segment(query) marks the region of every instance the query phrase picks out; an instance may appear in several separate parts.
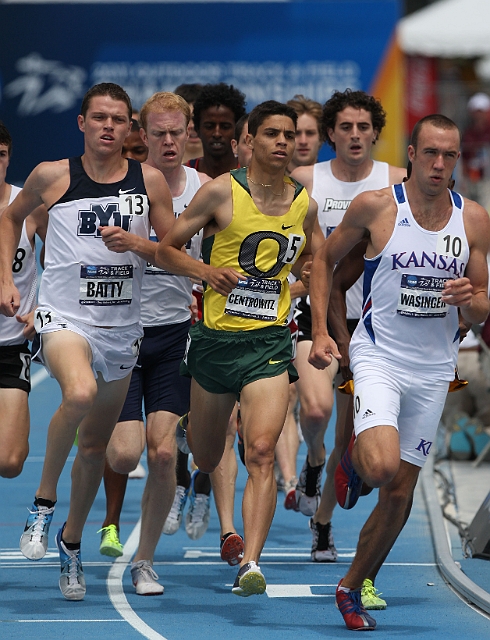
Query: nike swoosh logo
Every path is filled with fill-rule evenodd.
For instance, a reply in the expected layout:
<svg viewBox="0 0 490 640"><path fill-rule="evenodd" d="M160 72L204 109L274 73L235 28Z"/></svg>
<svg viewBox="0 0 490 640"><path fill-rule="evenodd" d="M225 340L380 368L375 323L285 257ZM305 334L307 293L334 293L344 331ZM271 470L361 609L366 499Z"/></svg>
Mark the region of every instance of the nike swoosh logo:
<svg viewBox="0 0 490 640"><path fill-rule="evenodd" d="M285 226L283 223L282 225L282 229L285 230L292 228L295 225L291 225Z"/></svg>
<svg viewBox="0 0 490 640"><path fill-rule="evenodd" d="M281 360L274 360L270 359L268 362L268 364L273 365L278 364L284 362Z"/></svg>
<svg viewBox="0 0 490 640"><path fill-rule="evenodd" d="M131 189L125 190L119 189L119 195L123 195L128 193L132 191L134 191L135 188L133 188Z"/></svg>
<svg viewBox="0 0 490 640"><path fill-rule="evenodd" d="M120 365L120 369L124 370L127 369L131 369L132 367L132 365L128 366Z"/></svg>

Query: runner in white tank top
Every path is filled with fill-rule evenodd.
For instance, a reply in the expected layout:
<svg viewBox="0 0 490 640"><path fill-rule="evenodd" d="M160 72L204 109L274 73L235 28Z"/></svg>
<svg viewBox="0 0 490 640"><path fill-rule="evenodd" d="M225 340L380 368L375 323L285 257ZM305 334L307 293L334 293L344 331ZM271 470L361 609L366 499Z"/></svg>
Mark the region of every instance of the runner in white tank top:
<svg viewBox="0 0 490 640"><path fill-rule="evenodd" d="M408 151L413 173L405 185L362 194L353 201L342 222L326 241L313 262L310 290L314 340L309 360L318 368L324 367L341 356L324 323L334 265L363 238L367 238L363 315L350 347L353 361L355 430L357 438L353 438L335 473L336 497L344 508L354 507L365 482L368 487L380 487L377 506L362 531L353 563L337 589L337 604L349 629L373 629L377 624L363 607L352 609L366 577L374 579L407 520L418 475L432 447L450 381L453 377L458 345L458 310L465 325L482 322L489 312L487 255L490 247L490 222L487 212L479 205L447 190L447 186L459 156L460 134L455 124L443 115L432 115L416 124Z"/></svg>
<svg viewBox="0 0 490 640"><path fill-rule="evenodd" d="M11 266L24 220L38 205L45 205L51 213L46 254L46 267L41 286L41 307L36 310L36 322L42 334L42 358L61 387L63 402L51 420L41 481L20 544L22 552L30 559L43 558L48 545L48 532L57 496L57 483L78 430L78 453L72 472L73 491L67 521L58 533L57 540L61 563L60 588L65 599L82 600L86 590L79 547L84 524L102 477L106 447L122 407L137 354L142 331L140 321L140 292L144 263L153 259L156 245L148 239L150 224L162 237L174 222L170 193L163 177L155 169L121 158L123 142L130 132L131 104L126 92L114 83L102 83L91 88L83 99L77 125L84 135L84 153L81 158L40 164L32 171L20 193L0 221L0 280L4 285L0 292L0 312L10 317L19 309L19 295L11 277Z"/></svg>
<svg viewBox="0 0 490 640"><path fill-rule="evenodd" d="M385 124L385 115L380 102L363 92L346 90L345 92L335 92L323 107L323 120L324 134L337 156L332 160L299 169L292 175L305 185L312 198L318 203L318 219L323 233L326 238L341 222L353 198L364 191L386 187L394 182L401 181L406 171L371 159L371 151ZM343 380L338 373L337 361L321 372L307 363L311 342L311 317L308 299L302 299L298 305L299 342L296 362L300 376L298 385L301 407L301 425L308 448L308 453L296 492L300 510L311 517L312 543L311 557L313 561L335 561L337 556L331 529L331 519L336 502L333 484L333 474L352 434L352 403L348 396L336 393L337 412L335 446L328 459L325 484L321 492L321 476L325 457L324 436L332 411L334 399L333 384L334 378L337 388ZM343 317L333 317L332 327L342 349L344 370L348 369L348 347L350 336L360 315L362 299L362 286L360 281L347 291L348 321Z"/></svg>
<svg viewBox="0 0 490 640"><path fill-rule="evenodd" d="M190 322L190 306L192 299L192 283L188 278L172 274L147 263L143 280L141 316L144 328L144 336L137 365L134 370L126 400L108 447L108 466L120 472L116 474L107 469L104 476L108 509L102 527L101 553L108 555L122 555L122 546L118 538L119 521L127 475L137 464L146 443L148 472L142 509L142 521L139 545L132 566L132 579L138 595L157 595L163 593L163 588L151 568L154 552L176 494L176 460L175 427L179 418L189 407L189 381L179 375L179 366L184 354ZM203 182L210 179L194 169L181 165L188 136L187 129L190 117L189 105L181 98L170 92L160 92L149 98L140 111L141 135L148 149L147 164L164 174L172 196L174 214L177 219L188 205ZM199 258L201 250L201 233L190 239L186 250L193 258ZM156 243L161 237L152 228L150 239ZM143 399L146 419L145 433L142 409ZM184 496L183 492L176 497L179 505Z"/></svg>
<svg viewBox="0 0 490 640"><path fill-rule="evenodd" d="M32 236L29 238L25 220L22 227L21 236L12 265L12 270L14 282L21 296L21 303L17 316L24 316L34 308L37 290L37 275L36 260ZM24 326L15 319L0 315L0 346L23 344L26 339L23 332ZM5 185L11 189L8 205L13 201L21 189L13 185Z"/></svg>
<svg viewBox="0 0 490 640"><path fill-rule="evenodd" d="M11 265L12 278L21 295L21 303L15 318L0 315L0 440L2 444L0 451L0 476L10 478L18 476L21 472L28 453L29 420L28 395L30 388L30 369L31 357L28 340L32 338L32 310L35 303L37 274L34 242L36 232L44 242L47 219L43 211L36 211L22 224L21 235ZM8 205L12 203L21 190L5 181L11 153L12 139L6 127L0 121L0 219Z"/></svg>

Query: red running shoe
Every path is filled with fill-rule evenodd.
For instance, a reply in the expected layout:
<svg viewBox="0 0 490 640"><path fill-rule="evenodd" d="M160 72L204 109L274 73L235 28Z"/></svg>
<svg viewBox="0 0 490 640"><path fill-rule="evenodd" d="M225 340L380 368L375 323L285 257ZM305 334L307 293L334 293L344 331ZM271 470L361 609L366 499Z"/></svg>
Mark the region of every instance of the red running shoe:
<svg viewBox="0 0 490 640"><path fill-rule="evenodd" d="M363 485L363 480L356 472L352 464L351 455L355 440L355 434L353 434L351 440L347 449L336 469L334 475L334 481L336 497L340 506L345 509L350 509L355 506L361 493Z"/></svg>
<svg viewBox="0 0 490 640"><path fill-rule="evenodd" d="M229 532L222 537L220 543L220 555L222 560L227 562L231 566L235 566L239 564L243 558L244 546L243 538L238 534L233 532Z"/></svg>
<svg viewBox="0 0 490 640"><path fill-rule="evenodd" d="M371 617L362 604L361 597L361 588L347 592L340 589L342 579L338 585L336 591L336 605L343 617L346 625L349 630L374 630L376 627L376 622L372 616Z"/></svg>

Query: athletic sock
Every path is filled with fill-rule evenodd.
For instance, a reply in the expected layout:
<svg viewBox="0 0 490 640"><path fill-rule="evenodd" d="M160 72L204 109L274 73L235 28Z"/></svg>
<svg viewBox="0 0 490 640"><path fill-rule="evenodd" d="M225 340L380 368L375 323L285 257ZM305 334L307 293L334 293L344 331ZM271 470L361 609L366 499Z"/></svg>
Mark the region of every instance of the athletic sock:
<svg viewBox="0 0 490 640"><path fill-rule="evenodd" d="M63 538L62 537L62 541L64 545L68 550L72 551L76 551L80 550L81 544L81 542L75 543L68 543L63 540Z"/></svg>
<svg viewBox="0 0 490 640"><path fill-rule="evenodd" d="M310 464L307 458L307 464L306 483L305 492L306 496L312 497L316 495L317 491L317 483L318 477L321 473L325 463L314 467L310 465Z"/></svg>
<svg viewBox="0 0 490 640"><path fill-rule="evenodd" d="M56 501L53 502L53 501L39 497L35 497L34 504L34 505L39 507L40 506L48 508L52 508L56 505Z"/></svg>

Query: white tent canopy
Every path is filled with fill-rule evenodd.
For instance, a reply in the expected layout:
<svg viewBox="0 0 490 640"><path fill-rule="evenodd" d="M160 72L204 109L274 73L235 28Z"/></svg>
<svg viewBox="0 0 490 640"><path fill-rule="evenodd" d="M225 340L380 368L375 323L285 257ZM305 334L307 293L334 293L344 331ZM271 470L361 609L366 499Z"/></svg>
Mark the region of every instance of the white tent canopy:
<svg viewBox="0 0 490 640"><path fill-rule="evenodd" d="M402 19L398 25L398 40L403 51L408 54L450 58L490 56L490 0L440 0L431 5Z"/></svg>

